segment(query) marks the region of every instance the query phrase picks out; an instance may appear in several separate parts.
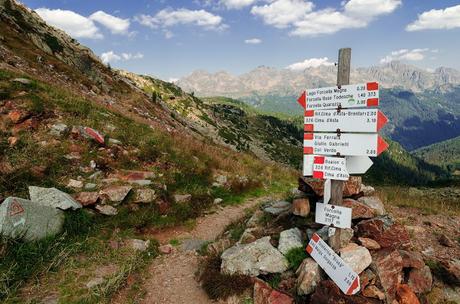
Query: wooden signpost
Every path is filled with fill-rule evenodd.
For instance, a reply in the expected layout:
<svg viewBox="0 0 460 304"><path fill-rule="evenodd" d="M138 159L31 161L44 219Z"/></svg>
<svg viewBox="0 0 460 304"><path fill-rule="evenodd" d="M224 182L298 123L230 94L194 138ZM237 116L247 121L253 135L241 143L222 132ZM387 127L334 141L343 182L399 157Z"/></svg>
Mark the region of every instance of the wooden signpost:
<svg viewBox="0 0 460 304"><path fill-rule="evenodd" d="M344 182L349 179L350 174L364 174L373 163L368 157L376 157L388 148L388 144L376 133L389 121L385 115L376 108L379 104L379 84L375 82L370 82L362 84L349 84L350 74L351 48L339 49L337 87L332 87L309 89L304 91L298 101L305 111L304 126L304 162L303 175L321 179L325 179L324 188L323 203L317 203L315 217L316 222L333 227L329 230L335 232L330 237L340 237L341 230L336 228L351 228L352 208L342 207ZM331 248L315 233L307 247L307 251L346 295L356 294L360 290L359 277L333 250L339 248Z"/></svg>

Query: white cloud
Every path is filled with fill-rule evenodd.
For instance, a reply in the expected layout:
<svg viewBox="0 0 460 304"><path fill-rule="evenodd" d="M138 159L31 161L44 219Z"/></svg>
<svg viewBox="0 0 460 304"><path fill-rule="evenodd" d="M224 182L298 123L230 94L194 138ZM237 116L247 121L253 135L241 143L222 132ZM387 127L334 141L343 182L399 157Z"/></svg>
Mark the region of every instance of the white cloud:
<svg viewBox="0 0 460 304"><path fill-rule="evenodd" d="M113 51L107 51L109 52L102 53L100 57L103 63L108 64L106 63L111 63L122 60L125 61L144 58L144 55L141 53L131 54L133 53L123 53L120 55L117 54Z"/></svg>
<svg viewBox="0 0 460 304"><path fill-rule="evenodd" d="M246 39L244 42L247 44L258 44L262 43L262 40L258 38L254 38L250 39Z"/></svg>
<svg viewBox="0 0 460 304"><path fill-rule="evenodd" d="M176 78L172 77L168 79L168 82L173 83L177 83L175 82L179 81L179 78Z"/></svg>
<svg viewBox="0 0 460 304"><path fill-rule="evenodd" d="M277 0L262 6L255 6L251 8L251 13L262 18L266 24L272 25L278 28L285 28L289 25L303 18L305 14L312 11L315 5L311 2L302 0Z"/></svg>
<svg viewBox="0 0 460 304"><path fill-rule="evenodd" d="M251 11L254 15L262 17L265 23L278 28L290 28L291 30L289 34L293 36L315 36L323 34L331 34L344 29L353 28L361 28L365 27L376 18L382 15L388 14L392 12L401 5L401 0L355 0L343 1L340 8L327 8L314 11L315 6L312 2L305 0L272 0L272 2L263 6L254 6Z"/></svg>
<svg viewBox="0 0 460 304"><path fill-rule="evenodd" d="M325 57L321 58L310 58L300 62L294 63L286 67L288 69L295 71L302 71L308 68L315 68L321 66L330 66L334 65L334 63L329 61L328 57Z"/></svg>
<svg viewBox="0 0 460 304"><path fill-rule="evenodd" d="M258 0L221 0L220 3L220 4L224 5L227 9L240 9L248 6L253 4Z"/></svg>
<svg viewBox="0 0 460 304"><path fill-rule="evenodd" d="M425 12L419 15L417 20L407 26L406 29L408 31L417 31L431 29L451 29L460 27L460 5L455 5L457 6L448 7L444 9L440 9L438 10L434 9Z"/></svg>
<svg viewBox="0 0 460 304"><path fill-rule="evenodd" d="M191 10L183 8L182 9L174 10L168 8L160 11L155 16L145 15L136 16L135 20L141 24L155 29L161 27L165 28L177 25L185 25L189 24L194 25L211 30L222 30L228 27L224 24L221 16L215 15L204 10Z"/></svg>
<svg viewBox="0 0 460 304"><path fill-rule="evenodd" d="M103 37L98 28L91 19L88 18L69 10L53 9L44 8L40 8L35 10L39 16L45 20L49 24L63 30L72 37L77 38L102 39Z"/></svg>
<svg viewBox="0 0 460 304"><path fill-rule="evenodd" d="M99 23L108 28L112 33L113 34L121 34L125 35L129 34L129 31L130 23L129 19L123 19L113 16L102 11L98 11L94 13L88 18Z"/></svg>
<svg viewBox="0 0 460 304"><path fill-rule="evenodd" d="M431 50L427 48L418 48L416 49L411 49L413 50L406 49L402 49L391 52L391 53L380 60L380 64L388 63L392 61L420 61L426 58L426 53L431 52L437 52L437 50Z"/></svg>
<svg viewBox="0 0 460 304"><path fill-rule="evenodd" d="M164 30L163 32L166 39L170 39L174 37L174 33L172 31L168 30Z"/></svg>

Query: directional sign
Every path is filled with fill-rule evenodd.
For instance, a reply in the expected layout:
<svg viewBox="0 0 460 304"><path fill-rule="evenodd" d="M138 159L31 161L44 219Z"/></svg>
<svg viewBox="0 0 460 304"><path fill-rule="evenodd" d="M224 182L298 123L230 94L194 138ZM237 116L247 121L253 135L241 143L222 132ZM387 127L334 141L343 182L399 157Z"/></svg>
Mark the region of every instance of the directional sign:
<svg viewBox="0 0 460 304"><path fill-rule="evenodd" d="M346 159L346 169L349 174L362 174L366 173L368 169L372 166L373 162L369 157L365 156L348 156L344 159ZM303 176L313 176L313 168L314 160L317 155L309 154L304 154L303 171Z"/></svg>
<svg viewBox="0 0 460 304"><path fill-rule="evenodd" d="M305 115L304 122L305 122L304 129L307 132L335 132L339 130L342 132L348 132L371 133L378 132L388 121L387 117L380 111L376 109L355 109L353 110L343 110L339 111L335 110L309 110L305 111Z"/></svg>
<svg viewBox="0 0 460 304"><path fill-rule="evenodd" d="M306 110L313 109L335 109L339 107L344 108L371 107L379 105L379 86L377 82L371 82L363 84L345 85L340 88L336 87L330 87L310 89L304 92L298 100L299 104Z"/></svg>
<svg viewBox="0 0 460 304"><path fill-rule="evenodd" d="M304 133L304 154L334 155L349 156L377 156L387 149L388 145L378 134L351 134L347 133L339 135L332 133Z"/></svg>
<svg viewBox="0 0 460 304"><path fill-rule="evenodd" d="M312 157L304 157L304 176L308 176L310 175L314 178L322 179L349 180L349 175L347 171L346 162L345 158L330 157L320 156L314 156ZM310 168L311 173L309 174L305 174L306 168Z"/></svg>
<svg viewBox="0 0 460 304"><path fill-rule="evenodd" d="M351 269L323 240L315 233L312 237L306 249L306 250L310 255L343 292L347 295L352 295L357 293L360 289L360 282L358 274Z"/></svg>
<svg viewBox="0 0 460 304"><path fill-rule="evenodd" d="M315 222L326 225L332 225L339 228L351 228L352 214L352 209L350 208L337 206L324 203L317 203L316 205L315 218Z"/></svg>

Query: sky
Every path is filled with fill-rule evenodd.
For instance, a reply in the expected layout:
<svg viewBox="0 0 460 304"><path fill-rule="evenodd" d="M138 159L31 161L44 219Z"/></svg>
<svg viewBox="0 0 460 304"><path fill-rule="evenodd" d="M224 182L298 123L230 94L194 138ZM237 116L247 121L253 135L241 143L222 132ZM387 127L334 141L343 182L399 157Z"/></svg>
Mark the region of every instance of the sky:
<svg viewBox="0 0 460 304"><path fill-rule="evenodd" d="M88 46L105 62L115 67L172 81L199 69L215 72L223 70L238 75L260 66L301 70L313 66L335 64L339 47L352 47L352 66L365 67L398 60L430 70L442 66L460 69L460 1L444 0L351 0L337 1L329 0L138 0L21 0L25 5L34 10L47 22L65 31L84 45Z"/></svg>

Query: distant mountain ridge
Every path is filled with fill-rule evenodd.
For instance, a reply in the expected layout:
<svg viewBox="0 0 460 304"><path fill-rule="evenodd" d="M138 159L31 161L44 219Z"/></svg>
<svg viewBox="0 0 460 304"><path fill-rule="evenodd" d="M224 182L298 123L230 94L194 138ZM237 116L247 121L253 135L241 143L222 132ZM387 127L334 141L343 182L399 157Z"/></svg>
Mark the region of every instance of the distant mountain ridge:
<svg viewBox="0 0 460 304"><path fill-rule="evenodd" d="M238 76L222 71L215 73L210 73L203 70L196 71L178 80L177 85L188 92L193 92L198 96L222 96L236 98L246 97L254 95L277 95L281 96L296 95L303 89L331 85L335 85L337 69L335 66L322 66L314 68L309 68L303 71L294 71L287 69L279 69L261 66L249 72ZM387 64L365 68L354 68L351 72L351 80L355 83L374 81L378 81L383 88L399 88L419 92L429 89L440 89L445 90L454 85L460 85L460 71L451 68L441 67L433 71L430 71L397 61L393 61Z"/></svg>

